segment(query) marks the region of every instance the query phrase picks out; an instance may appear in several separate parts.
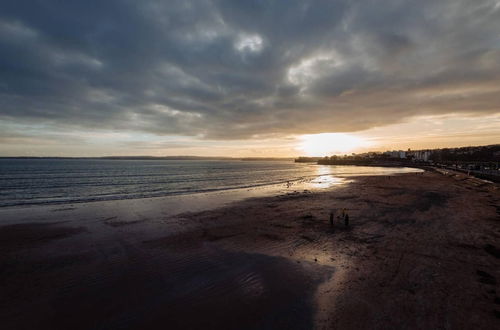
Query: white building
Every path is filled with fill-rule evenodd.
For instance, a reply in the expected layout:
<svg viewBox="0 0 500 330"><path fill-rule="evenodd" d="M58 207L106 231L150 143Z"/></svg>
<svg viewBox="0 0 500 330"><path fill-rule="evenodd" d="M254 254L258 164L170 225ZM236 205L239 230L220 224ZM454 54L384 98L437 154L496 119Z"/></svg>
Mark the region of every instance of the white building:
<svg viewBox="0 0 500 330"><path fill-rule="evenodd" d="M431 153L431 151L429 150L420 150L418 151L413 151L413 155L415 160L422 161L429 161Z"/></svg>
<svg viewBox="0 0 500 330"><path fill-rule="evenodd" d="M390 156L388 157L392 158L398 158L402 159L406 158L406 152L401 150L396 150L398 151L388 151L383 154Z"/></svg>

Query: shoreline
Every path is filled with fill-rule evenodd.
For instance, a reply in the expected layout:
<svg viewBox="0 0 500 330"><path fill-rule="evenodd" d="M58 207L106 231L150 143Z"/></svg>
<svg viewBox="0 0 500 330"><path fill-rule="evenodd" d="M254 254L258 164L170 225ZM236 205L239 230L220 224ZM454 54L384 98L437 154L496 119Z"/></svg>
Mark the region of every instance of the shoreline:
<svg viewBox="0 0 500 330"><path fill-rule="evenodd" d="M329 188L331 186L325 185L318 187L318 181L322 181L323 177L329 177L331 181L335 180L331 178L337 178L341 180L345 180L350 177L356 176L375 175L396 175L404 173L415 173L410 171L414 169L409 167L391 167L395 170L404 169L404 172L395 171L392 173L389 171L378 174L374 173L359 174L357 173L352 174L346 173L330 173L327 171L321 174L315 174L289 180L283 180L275 182L256 184L244 186L225 188L216 188L199 191L168 193L139 197L129 197L131 198L120 197L104 199L62 201L22 203L11 205L0 206L0 212L4 209L40 208L70 205L90 205L94 203L108 203L139 200L174 199L188 198L199 196L214 196L218 194L224 194L229 195L234 194L242 196L237 200L242 200L246 198L269 196L275 194L279 194L283 189L292 187L299 189ZM287 187L287 183L291 183L291 186ZM230 202L236 200L229 198ZM357 168L363 168L363 166L358 166ZM250 193L242 193L246 191Z"/></svg>
<svg viewBox="0 0 500 330"><path fill-rule="evenodd" d="M500 278L499 245L499 186L457 174L451 178L431 171L422 174L352 177L350 183L329 190L284 192L277 196L252 198L200 211L195 209L173 216L164 214L153 205L149 214L134 214L134 207L148 209L143 199L125 209L98 213L86 212L81 219L71 217L72 209L45 213L43 223L34 223L28 211L22 221L0 224L0 243L3 291L1 316L5 324L27 329L36 324L82 328L99 325L106 327L134 327L253 328L259 327L324 328L492 328L498 323L498 282ZM338 218L333 228L328 224L329 211L346 207L349 211L352 226L345 229ZM281 317L272 318L271 310Z"/></svg>
<svg viewBox="0 0 500 330"><path fill-rule="evenodd" d="M271 184L242 188L231 189L185 194L138 198L105 200L100 201L47 204L29 204L0 207L0 227L4 225L28 222L42 223L49 221L55 214L73 218L72 222L84 224L90 218L120 217L122 222L135 222L139 220L153 220L160 217L164 220L175 219L176 215L188 212L201 212L223 207L250 199L271 197L283 194L304 191L321 191L331 189L349 182L348 178L341 178L322 180L323 174L314 177L292 181L290 187L283 183Z"/></svg>
<svg viewBox="0 0 500 330"><path fill-rule="evenodd" d="M247 198L260 197L264 197L279 193L286 187L286 183L290 182L296 186L301 186L297 189L311 188L311 182L327 175L311 175L311 176L294 180L286 180L278 182L267 183L252 185L230 188L211 189L202 191L185 192L177 193L166 193L163 195L139 197L121 198L120 197L100 200L81 200L39 203L25 203L12 205L0 206L0 212L4 209L13 209L55 207L81 205L83 206L95 203L108 203L146 200L167 199L174 199L187 198L201 196L210 196L230 194L236 193L243 196L238 200L243 200ZM250 193L241 193L246 191Z"/></svg>

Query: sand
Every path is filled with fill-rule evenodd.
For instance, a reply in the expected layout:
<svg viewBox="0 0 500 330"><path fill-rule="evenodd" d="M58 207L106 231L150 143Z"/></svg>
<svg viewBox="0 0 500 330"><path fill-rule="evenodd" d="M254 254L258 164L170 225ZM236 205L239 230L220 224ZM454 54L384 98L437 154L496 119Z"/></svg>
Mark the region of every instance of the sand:
<svg viewBox="0 0 500 330"><path fill-rule="evenodd" d="M499 286L500 274L500 194L497 185L453 173L426 172L422 174L350 178L350 182L326 191L299 190L295 187L282 190L279 196L249 199L208 209L173 215L157 204L162 201L128 201L127 207L105 207L99 204L1 211L0 242L0 317L4 328L29 329L139 328L250 329L260 328L321 329L377 329L396 328L493 329L500 324ZM347 227L336 217L332 228L329 223L330 211L347 208L351 225Z"/></svg>

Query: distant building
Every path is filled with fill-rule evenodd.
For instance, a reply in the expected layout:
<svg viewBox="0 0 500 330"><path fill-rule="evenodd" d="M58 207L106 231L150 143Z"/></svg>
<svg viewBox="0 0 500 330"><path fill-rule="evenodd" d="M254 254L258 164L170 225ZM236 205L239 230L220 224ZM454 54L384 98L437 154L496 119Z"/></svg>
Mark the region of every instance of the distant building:
<svg viewBox="0 0 500 330"><path fill-rule="evenodd" d="M390 158L395 158L402 159L406 158L406 152L401 150L396 150L398 151L388 151L384 152L384 155L388 156Z"/></svg>
<svg viewBox="0 0 500 330"><path fill-rule="evenodd" d="M431 153L431 151L429 150L419 150L415 151L412 151L411 154L412 155L414 160L419 161L425 161L425 162L429 161Z"/></svg>

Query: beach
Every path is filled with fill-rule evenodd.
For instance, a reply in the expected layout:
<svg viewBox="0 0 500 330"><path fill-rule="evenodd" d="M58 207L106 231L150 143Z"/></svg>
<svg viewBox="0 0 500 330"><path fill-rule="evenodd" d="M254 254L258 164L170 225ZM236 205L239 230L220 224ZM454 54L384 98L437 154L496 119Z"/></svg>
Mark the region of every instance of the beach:
<svg viewBox="0 0 500 330"><path fill-rule="evenodd" d="M0 315L4 329L87 329L91 328L114 329L202 329L278 329L379 329L394 328L493 329L500 323L500 194L497 185L456 173L427 171L400 175L351 177L328 189L313 190L299 186L283 187L277 195L233 200L229 191L216 203L202 198L181 207L175 202L165 204L161 199L148 199L0 209L0 300ZM350 216L348 228L339 216L344 208ZM335 210L333 227L328 219Z"/></svg>

